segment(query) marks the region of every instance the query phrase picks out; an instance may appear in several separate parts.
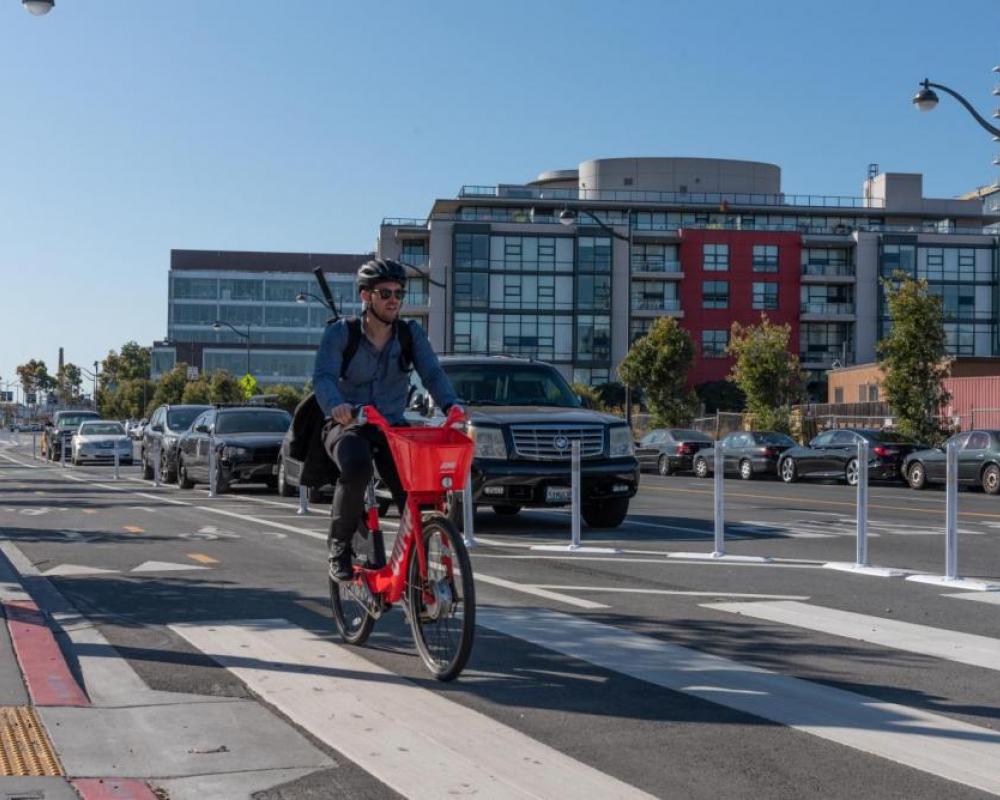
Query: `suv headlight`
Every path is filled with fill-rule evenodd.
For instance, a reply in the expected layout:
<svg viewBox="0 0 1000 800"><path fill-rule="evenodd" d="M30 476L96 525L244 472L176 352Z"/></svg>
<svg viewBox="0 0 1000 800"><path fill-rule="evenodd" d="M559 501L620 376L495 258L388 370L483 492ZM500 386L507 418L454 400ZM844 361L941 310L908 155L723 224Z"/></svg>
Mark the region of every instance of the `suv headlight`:
<svg viewBox="0 0 1000 800"><path fill-rule="evenodd" d="M224 458L231 459L235 457L241 457L249 455L250 451L249 449L242 447L230 447L228 446L223 448L222 454Z"/></svg>
<svg viewBox="0 0 1000 800"><path fill-rule="evenodd" d="M609 451L609 456L614 457L633 456L633 445L631 429L627 426L616 426L610 428Z"/></svg>
<svg viewBox="0 0 1000 800"><path fill-rule="evenodd" d="M507 459L507 451L502 430L494 427L478 427L470 425L468 431L469 436L475 441L475 456L484 458Z"/></svg>

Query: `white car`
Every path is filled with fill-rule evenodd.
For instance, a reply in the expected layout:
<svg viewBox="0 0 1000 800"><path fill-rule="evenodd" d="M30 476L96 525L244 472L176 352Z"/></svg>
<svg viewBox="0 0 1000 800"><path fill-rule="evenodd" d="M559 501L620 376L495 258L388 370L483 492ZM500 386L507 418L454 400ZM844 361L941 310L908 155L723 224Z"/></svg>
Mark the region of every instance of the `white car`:
<svg viewBox="0 0 1000 800"><path fill-rule="evenodd" d="M133 445L120 422L115 421L99 420L82 422L72 439L72 464L77 465L85 461L113 462L117 451L120 464L129 465L133 463Z"/></svg>

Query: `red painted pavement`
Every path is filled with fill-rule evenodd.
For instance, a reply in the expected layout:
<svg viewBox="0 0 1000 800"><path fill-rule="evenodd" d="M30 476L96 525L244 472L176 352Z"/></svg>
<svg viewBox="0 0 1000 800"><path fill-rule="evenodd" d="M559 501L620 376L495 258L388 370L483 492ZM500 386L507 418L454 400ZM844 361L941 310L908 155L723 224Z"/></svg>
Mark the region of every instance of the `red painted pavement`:
<svg viewBox="0 0 1000 800"><path fill-rule="evenodd" d="M33 704L40 706L90 706L89 700L71 673L52 632L35 603L30 601L12 601L2 603L14 650Z"/></svg>
<svg viewBox="0 0 1000 800"><path fill-rule="evenodd" d="M133 779L107 779L90 778L86 779L75 779L70 782L83 800L157 800L156 796L148 786L142 781Z"/></svg>

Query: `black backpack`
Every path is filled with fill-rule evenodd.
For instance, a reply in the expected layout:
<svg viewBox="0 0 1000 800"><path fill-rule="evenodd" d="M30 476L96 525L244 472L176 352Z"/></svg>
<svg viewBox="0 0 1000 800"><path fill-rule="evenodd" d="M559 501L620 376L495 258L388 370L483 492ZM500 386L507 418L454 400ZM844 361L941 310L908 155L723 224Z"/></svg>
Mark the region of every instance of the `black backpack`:
<svg viewBox="0 0 1000 800"><path fill-rule="evenodd" d="M412 368L413 362L413 333L408 321L395 321L394 326L394 332L401 345L401 352L399 362L400 369L405 372L409 372ZM362 336L361 319L357 317L351 317L344 320L348 330L348 339L343 352L340 377L344 378L347 373L348 366L356 353Z"/></svg>

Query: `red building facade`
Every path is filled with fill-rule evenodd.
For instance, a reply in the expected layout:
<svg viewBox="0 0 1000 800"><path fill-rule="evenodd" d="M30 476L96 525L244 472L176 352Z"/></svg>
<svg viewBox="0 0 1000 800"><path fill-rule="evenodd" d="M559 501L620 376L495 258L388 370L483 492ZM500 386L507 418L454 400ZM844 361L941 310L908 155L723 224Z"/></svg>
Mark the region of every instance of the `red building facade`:
<svg viewBox="0 0 1000 800"><path fill-rule="evenodd" d="M791 325L790 351L799 353L799 333L802 238L796 233L722 230L688 228L680 231L678 254L684 275L678 290L683 317L679 322L693 337L698 354L689 376L689 383L693 385L727 378L733 359L723 354L733 322L750 325L759 323L764 313L773 323Z"/></svg>

